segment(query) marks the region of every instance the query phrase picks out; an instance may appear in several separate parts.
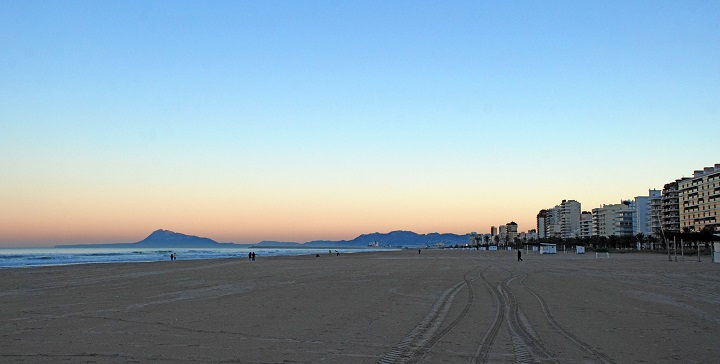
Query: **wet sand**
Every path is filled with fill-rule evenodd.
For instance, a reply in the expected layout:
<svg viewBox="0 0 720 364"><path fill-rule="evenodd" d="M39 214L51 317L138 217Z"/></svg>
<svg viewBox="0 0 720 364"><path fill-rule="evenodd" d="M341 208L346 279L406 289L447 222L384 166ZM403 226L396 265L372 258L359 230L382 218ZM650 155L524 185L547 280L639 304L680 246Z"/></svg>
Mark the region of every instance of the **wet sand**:
<svg viewBox="0 0 720 364"><path fill-rule="evenodd" d="M594 253L583 255L548 255L524 254L520 263L513 252L410 250L406 251L314 256L247 259L87 265L0 270L0 362L144 363L148 362L313 363L419 363L708 363L720 360L720 265L707 258L686 257L684 262L669 262L663 254L614 254L599 260Z"/></svg>

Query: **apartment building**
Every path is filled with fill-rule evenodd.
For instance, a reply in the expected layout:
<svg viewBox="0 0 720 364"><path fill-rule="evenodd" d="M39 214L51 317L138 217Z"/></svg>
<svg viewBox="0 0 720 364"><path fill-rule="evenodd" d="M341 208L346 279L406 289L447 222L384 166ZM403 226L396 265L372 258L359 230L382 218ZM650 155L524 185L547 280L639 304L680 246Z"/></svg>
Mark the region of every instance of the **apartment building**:
<svg viewBox="0 0 720 364"><path fill-rule="evenodd" d="M537 230L538 237L539 239L543 239L547 237L546 232L546 228L547 210L543 209L538 213L536 217L537 223Z"/></svg>
<svg viewBox="0 0 720 364"><path fill-rule="evenodd" d="M635 215L633 219L634 224L633 229L633 236L641 233L645 235L649 235L653 234L651 216L652 218L651 203L653 199L660 201L661 199L661 190L652 189L648 191L648 196L637 196L634 198L635 206Z"/></svg>
<svg viewBox="0 0 720 364"><path fill-rule="evenodd" d="M613 235L617 236L628 235L633 235L633 218L635 214L634 201L626 200L618 204L603 205L592 210L592 221L593 235L609 237Z"/></svg>
<svg viewBox="0 0 720 364"><path fill-rule="evenodd" d="M506 237L507 239L507 225L500 225L499 228L499 234L500 242L507 242Z"/></svg>
<svg viewBox="0 0 720 364"><path fill-rule="evenodd" d="M584 211L581 213L580 228L580 238L590 238L593 234L593 228L592 213L588 211Z"/></svg>
<svg viewBox="0 0 720 364"><path fill-rule="evenodd" d="M720 230L720 164L716 164L712 167L707 167L702 170L696 170L691 178L685 178L677 181L677 190L678 212L679 227L681 231L687 228L693 231L700 231L706 227L714 228Z"/></svg>
<svg viewBox="0 0 720 364"><path fill-rule="evenodd" d="M506 228L507 240L508 244L513 243L514 243L516 237L518 237L518 225L514 221L507 224L506 223Z"/></svg>
<svg viewBox="0 0 720 364"><path fill-rule="evenodd" d="M578 201L572 200L563 200L560 206L560 236L563 238L572 238L580 235L581 205Z"/></svg>
<svg viewBox="0 0 720 364"><path fill-rule="evenodd" d="M561 204L549 209L544 209L539 212L537 216L537 229L539 238L559 237L564 238L572 238L580 235L581 204L574 200L563 200Z"/></svg>
<svg viewBox="0 0 720 364"><path fill-rule="evenodd" d="M650 233L654 235L657 238L661 238L662 234L661 230L663 212L662 207L662 191L659 191L658 195L651 194L649 202L650 214ZM653 191L658 191L656 190L650 190Z"/></svg>
<svg viewBox="0 0 720 364"><path fill-rule="evenodd" d="M662 210L662 218L661 225L664 232L680 232L680 226L679 200L678 191L678 182L685 179L679 180L665 184L662 191L662 198L661 202Z"/></svg>

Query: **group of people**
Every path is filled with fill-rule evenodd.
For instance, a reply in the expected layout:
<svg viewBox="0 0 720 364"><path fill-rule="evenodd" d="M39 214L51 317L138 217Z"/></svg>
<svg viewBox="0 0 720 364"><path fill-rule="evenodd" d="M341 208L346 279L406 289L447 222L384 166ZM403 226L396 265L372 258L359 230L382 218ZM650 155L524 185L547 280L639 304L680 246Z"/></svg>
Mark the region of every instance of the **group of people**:
<svg viewBox="0 0 720 364"><path fill-rule="evenodd" d="M248 255L248 259L251 261L255 261L256 254L254 253L256 252L249 252Z"/></svg>
<svg viewBox="0 0 720 364"><path fill-rule="evenodd" d="M171 253L170 256L170 260L173 261L177 259L176 253Z"/></svg>

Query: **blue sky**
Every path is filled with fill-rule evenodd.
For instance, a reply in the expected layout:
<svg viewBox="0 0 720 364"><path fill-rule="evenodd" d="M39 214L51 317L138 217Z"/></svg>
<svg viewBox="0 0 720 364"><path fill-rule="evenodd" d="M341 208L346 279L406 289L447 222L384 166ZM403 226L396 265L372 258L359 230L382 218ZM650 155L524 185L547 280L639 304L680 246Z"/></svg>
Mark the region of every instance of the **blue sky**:
<svg viewBox="0 0 720 364"><path fill-rule="evenodd" d="M570 198L582 202L584 210L635 196L720 161L720 144L716 137L720 116L720 3L716 1L546 1L488 2L178 1L3 1L0 5L0 135L0 247L75 242L137 241L156 227L205 236L222 241L349 239L361 233L399 229L464 233L516 221L521 231L533 228L536 212Z"/></svg>

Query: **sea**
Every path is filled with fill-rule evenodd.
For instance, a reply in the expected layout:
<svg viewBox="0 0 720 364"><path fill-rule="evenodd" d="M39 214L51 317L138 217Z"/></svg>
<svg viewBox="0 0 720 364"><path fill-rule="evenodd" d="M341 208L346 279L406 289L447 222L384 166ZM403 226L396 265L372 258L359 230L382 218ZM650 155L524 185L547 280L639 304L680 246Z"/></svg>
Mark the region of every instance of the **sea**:
<svg viewBox="0 0 720 364"><path fill-rule="evenodd" d="M177 249L155 248L139 249L125 248L0 248L0 269L82 264L103 263L149 262L170 260L170 254L175 252L177 260L219 259L227 258L248 259L248 253L255 252L257 260L265 257L307 255L347 254L360 252L387 251L396 249L376 248L336 249L320 248L307 249L303 248L182 248Z"/></svg>

